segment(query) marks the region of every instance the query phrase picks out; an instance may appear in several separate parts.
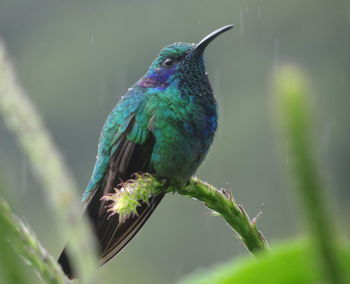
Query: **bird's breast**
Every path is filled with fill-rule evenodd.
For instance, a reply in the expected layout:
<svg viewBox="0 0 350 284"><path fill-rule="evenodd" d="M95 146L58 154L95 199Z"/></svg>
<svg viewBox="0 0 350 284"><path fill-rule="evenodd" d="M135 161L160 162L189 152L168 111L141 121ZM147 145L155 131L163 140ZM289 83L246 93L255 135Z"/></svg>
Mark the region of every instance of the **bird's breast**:
<svg viewBox="0 0 350 284"><path fill-rule="evenodd" d="M155 139L155 143L151 159L151 165L159 176L164 177L178 184L185 184L188 180L195 172L204 159L212 142L216 128L216 108L212 110L205 109L202 105L198 105L173 101L163 101L158 103L154 113L151 129Z"/></svg>

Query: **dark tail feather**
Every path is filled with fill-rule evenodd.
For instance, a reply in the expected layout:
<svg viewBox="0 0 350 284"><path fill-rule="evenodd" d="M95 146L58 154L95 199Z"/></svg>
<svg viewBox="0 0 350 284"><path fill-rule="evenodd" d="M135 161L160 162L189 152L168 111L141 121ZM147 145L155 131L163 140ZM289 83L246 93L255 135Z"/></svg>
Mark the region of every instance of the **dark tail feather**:
<svg viewBox="0 0 350 284"><path fill-rule="evenodd" d="M65 251L66 250L63 250L58 260L59 265L60 264L63 271L70 280L75 279L76 277L75 273L73 271L72 267L70 263L70 261Z"/></svg>
<svg viewBox="0 0 350 284"><path fill-rule="evenodd" d="M108 261L121 250L122 250L141 228L153 212L164 196L164 192L151 197L148 203L140 201L141 204L138 208L138 214L130 217L123 223L119 223L119 219L118 215L114 215L112 218L108 219L106 212L99 219L97 215L94 223L95 233L97 236L100 246L100 260L99 265L102 265ZM69 258L66 253L66 249L64 249L59 257L58 262L61 266L63 271L69 279L76 279L77 275L73 269ZM90 204L90 209L95 208L100 208L97 206L93 206L94 202ZM94 198L95 201L99 201L99 198ZM95 216L89 215L90 219Z"/></svg>

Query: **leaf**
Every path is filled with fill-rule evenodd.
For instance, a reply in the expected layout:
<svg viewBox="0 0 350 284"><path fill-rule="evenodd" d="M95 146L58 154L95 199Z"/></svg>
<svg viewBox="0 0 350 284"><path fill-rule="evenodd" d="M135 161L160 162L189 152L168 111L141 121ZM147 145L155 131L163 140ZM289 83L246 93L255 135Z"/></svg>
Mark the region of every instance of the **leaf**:
<svg viewBox="0 0 350 284"><path fill-rule="evenodd" d="M219 266L207 272L200 271L178 283L180 284L256 284L321 284L326 283L318 266L315 262L312 248L309 243L300 241L287 243L275 247L271 252L260 254L257 259L247 258L241 259L237 259L227 264ZM345 283L350 283L350 252L347 250L341 250L340 253L344 271L348 281Z"/></svg>

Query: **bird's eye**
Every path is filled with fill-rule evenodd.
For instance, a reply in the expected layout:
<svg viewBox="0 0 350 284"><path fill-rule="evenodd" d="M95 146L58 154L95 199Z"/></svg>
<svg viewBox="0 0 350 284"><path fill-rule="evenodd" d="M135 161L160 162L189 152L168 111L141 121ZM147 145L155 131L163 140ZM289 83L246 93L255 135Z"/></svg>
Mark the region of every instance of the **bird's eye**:
<svg viewBox="0 0 350 284"><path fill-rule="evenodd" d="M170 58L166 58L163 62L162 65L167 68L171 67L174 63L174 60Z"/></svg>

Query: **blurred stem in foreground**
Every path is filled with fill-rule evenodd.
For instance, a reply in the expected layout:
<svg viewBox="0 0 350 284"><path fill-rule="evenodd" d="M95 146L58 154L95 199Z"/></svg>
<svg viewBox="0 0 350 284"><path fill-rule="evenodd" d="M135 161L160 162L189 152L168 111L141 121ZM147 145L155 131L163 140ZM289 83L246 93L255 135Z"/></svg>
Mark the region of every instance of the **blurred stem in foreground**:
<svg viewBox="0 0 350 284"><path fill-rule="evenodd" d="M45 283L54 284L66 284L70 283L62 272L57 263L52 257L41 245L35 236L23 223L18 217L12 215L11 211L7 203L0 197L0 225L1 229L0 236L0 241L7 241L20 256L24 259L26 263L30 264L36 271ZM19 274L18 270L15 274ZM12 264L6 264L9 266Z"/></svg>
<svg viewBox="0 0 350 284"><path fill-rule="evenodd" d="M181 195L197 199L205 204L209 209L213 210L215 215L219 215L223 217L230 226L237 234L240 239L250 252L256 254L260 251L267 249L268 245L266 240L262 234L257 228L255 220L251 221L242 206L238 205L234 199L230 190L226 189L218 189L196 178L192 178L187 186L179 188L172 187L167 187L164 182L149 174L137 174L134 178L122 184L122 188L113 193L103 197L104 200L111 201L108 204L110 215L119 214L120 219L124 220L129 216L133 214L137 214L137 208L140 204L140 200L147 202L150 196L164 191L171 192L175 192Z"/></svg>
<svg viewBox="0 0 350 284"><path fill-rule="evenodd" d="M336 249L336 239L337 233L331 222L331 213L328 209L327 200L324 195L325 194L324 187L313 156L313 145L310 140L310 110L308 106L307 89L303 75L300 70L295 67L289 66L285 66L276 72L275 85L275 93L279 111L281 116L282 128L286 136L288 145L292 159L292 165L297 183L297 188L305 209L305 217L309 224L316 248L319 253L321 260L322 269L330 283L335 284L345 283Z"/></svg>
<svg viewBox="0 0 350 284"><path fill-rule="evenodd" d="M32 168L37 175L48 200L53 211L59 231L64 239L69 240L68 251L82 283L94 283L94 279L96 264L94 252L94 241L87 222L81 215L81 205L78 198L76 185L56 146L55 146L38 113L28 97L23 91L16 80L11 64L7 60L4 48L0 41L0 111L8 128L13 132L20 146L29 159Z"/></svg>
<svg viewBox="0 0 350 284"><path fill-rule="evenodd" d="M11 243L7 240L3 240L4 235L2 235L5 230L0 230L0 249L1 253L0 262L0 283L13 284L24 283L28 283L28 277L26 269L21 262L22 260L14 250Z"/></svg>

